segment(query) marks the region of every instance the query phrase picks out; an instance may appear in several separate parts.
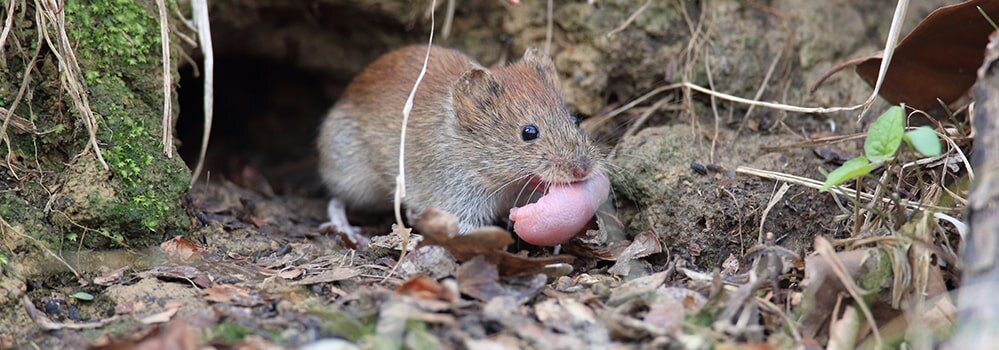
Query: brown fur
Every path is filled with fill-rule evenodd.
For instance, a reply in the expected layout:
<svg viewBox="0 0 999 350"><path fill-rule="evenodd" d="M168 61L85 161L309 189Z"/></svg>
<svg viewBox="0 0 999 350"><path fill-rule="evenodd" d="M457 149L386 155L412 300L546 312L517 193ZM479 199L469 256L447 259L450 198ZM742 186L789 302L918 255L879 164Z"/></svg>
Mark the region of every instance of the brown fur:
<svg viewBox="0 0 999 350"><path fill-rule="evenodd" d="M522 193L521 203L535 188L527 185L527 177L534 176L549 184L577 181L599 169L601 158L595 147L573 122L558 86L558 79L553 62L539 50L529 50L520 62L490 71L458 51L432 46L426 74L416 93L407 131L406 159L407 193L404 204L412 214L431 206L457 215L462 233L487 224L508 213ZM390 210L398 167L398 150L403 106L422 67L426 46L410 46L386 54L364 69L352 82L323 122L319 139L320 171L324 181L335 197L345 201L350 208L365 210ZM521 129L528 124L535 124L541 137L531 143L521 140Z"/></svg>

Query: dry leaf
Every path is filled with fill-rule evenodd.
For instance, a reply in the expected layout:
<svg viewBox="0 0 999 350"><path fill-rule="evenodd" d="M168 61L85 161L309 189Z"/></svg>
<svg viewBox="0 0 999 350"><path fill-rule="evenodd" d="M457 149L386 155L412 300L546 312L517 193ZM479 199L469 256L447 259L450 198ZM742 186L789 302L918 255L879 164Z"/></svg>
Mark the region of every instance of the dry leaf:
<svg viewBox="0 0 999 350"><path fill-rule="evenodd" d="M254 292L244 287L228 284L220 284L204 290L205 299L209 301L248 307L258 305L263 302L261 297Z"/></svg>
<svg viewBox="0 0 999 350"><path fill-rule="evenodd" d="M942 7L932 12L901 40L895 50L880 91L880 96L894 104L905 103L920 109L932 109L940 106L938 98L948 105L965 94L976 81L978 68L982 65L989 35L995 30L978 10L979 6L992 18L999 18L999 1L970 0L958 4ZM881 53L845 62L831 69L814 86L819 85L829 76L847 67L854 67L858 75L872 87L876 84L882 58Z"/></svg>
<svg viewBox="0 0 999 350"><path fill-rule="evenodd" d="M207 288L211 287L213 283L212 280L208 274L190 266L171 266L158 266L153 268L148 271L138 274L141 276L151 276L166 280L183 280L192 282L199 287L203 288Z"/></svg>
<svg viewBox="0 0 999 350"><path fill-rule="evenodd" d="M406 281L396 289L396 293L410 296L415 298L429 300L436 300L448 302L455 300L455 296L439 282L431 278L424 276L417 276Z"/></svg>
<svg viewBox="0 0 999 350"><path fill-rule="evenodd" d="M175 237L160 244L161 249L169 256L183 261L190 261L191 259L203 256L206 252L206 250L195 243L180 236Z"/></svg>
<svg viewBox="0 0 999 350"><path fill-rule="evenodd" d="M278 275L279 276L284 279L296 279L300 277L305 272L301 269L297 268L289 268L291 269L286 269L279 272Z"/></svg>
<svg viewBox="0 0 999 350"><path fill-rule="evenodd" d="M138 341L133 341L127 340L91 348L91 350L195 350L199 349L199 332L182 321L171 322L167 327L161 327L148 334Z"/></svg>
<svg viewBox="0 0 999 350"><path fill-rule="evenodd" d="M125 271L131 267L126 266L121 268L108 272L98 277L93 280L94 284L105 286L109 286L120 280L123 276Z"/></svg>
<svg viewBox="0 0 999 350"><path fill-rule="evenodd" d="M633 298L649 293L653 292L659 288L665 281L667 276L667 271L657 273L634 279L612 289L611 294L607 302L610 305L618 305Z"/></svg>
<svg viewBox="0 0 999 350"><path fill-rule="evenodd" d="M301 280L292 282L293 284L300 285L306 285L339 281L349 279L360 275L360 270L354 268L340 267L334 267L325 270L315 275L308 276Z"/></svg>
<svg viewBox="0 0 999 350"><path fill-rule="evenodd" d="M501 284L496 266L488 262L481 256L477 256L459 267L456 273L460 292L479 300L486 301L499 297L508 297L522 302L538 294L547 281L543 275L537 275L532 279L527 281L527 285L520 289L515 288Z"/></svg>
<svg viewBox="0 0 999 350"><path fill-rule="evenodd" d="M173 302L167 304L164 311L159 312L142 318L139 321L144 324L148 324L163 323L169 322L172 317L179 311L182 305Z"/></svg>
<svg viewBox="0 0 999 350"><path fill-rule="evenodd" d="M455 219L451 214L435 209L427 209L416 222L416 228L424 235L424 241L418 246L431 245L441 246L459 261L468 261L480 255L487 261L495 265L503 276L510 276L540 273L545 272L549 265L564 263L568 264L575 260L574 256L562 255L540 258L531 258L512 254L506 251L506 247L514 242L510 233L498 227L492 226L483 227L463 235L451 237L451 233L456 233L450 221Z"/></svg>

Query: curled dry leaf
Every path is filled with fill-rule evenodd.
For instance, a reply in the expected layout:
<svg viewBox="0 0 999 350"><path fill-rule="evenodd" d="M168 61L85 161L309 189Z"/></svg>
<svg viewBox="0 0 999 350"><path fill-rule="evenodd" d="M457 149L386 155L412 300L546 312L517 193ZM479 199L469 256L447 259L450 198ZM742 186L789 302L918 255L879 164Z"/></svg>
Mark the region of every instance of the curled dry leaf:
<svg viewBox="0 0 999 350"><path fill-rule="evenodd" d="M999 2L986 0L970 0L958 4L942 7L932 12L901 40L896 48L879 93L881 97L894 104L904 103L920 109L930 109L939 107L938 99L948 104L955 101L967 92L977 79L977 70L982 65L989 36L994 29L977 8L981 7L991 18L999 18ZM883 54L879 53L871 56L855 59L842 63L831 69L813 86L813 90L828 77L845 68L853 67L858 75L872 87L876 84Z"/></svg>
<svg viewBox="0 0 999 350"><path fill-rule="evenodd" d="M202 257L206 252L206 250L195 243L180 236L177 236L160 244L160 247L169 257L183 261L189 261L192 259Z"/></svg>
<svg viewBox="0 0 999 350"><path fill-rule="evenodd" d="M495 265L502 276L509 276L540 273L545 271L549 265L564 263L568 264L575 260L574 256L565 255L537 258L533 258L515 255L506 251L506 247L514 242L510 233L498 227L492 226L483 227L464 235L451 236L457 232L457 220L449 213L434 209L428 209L415 221L415 227L423 234L424 239L419 246L430 245L441 246L459 261L467 261L481 255L484 260Z"/></svg>

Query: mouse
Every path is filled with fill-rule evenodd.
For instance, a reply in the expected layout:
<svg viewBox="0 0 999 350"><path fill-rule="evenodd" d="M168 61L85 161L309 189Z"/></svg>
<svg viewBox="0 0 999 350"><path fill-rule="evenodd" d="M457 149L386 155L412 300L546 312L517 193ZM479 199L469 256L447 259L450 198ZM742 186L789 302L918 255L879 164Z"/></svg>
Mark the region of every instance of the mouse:
<svg viewBox="0 0 999 350"><path fill-rule="evenodd" d="M554 62L547 54L536 48L527 49L519 61L488 69L460 51L436 46L414 45L397 49L379 57L354 77L322 122L318 139L319 173L332 198L330 208L372 212L391 211L398 172L400 136L403 120L402 110L423 67L425 55L429 54L424 77L416 90L407 126L405 152L405 195L402 202L410 221L430 207L452 213L458 220L459 234L464 234L508 216L511 211L553 188L565 192L578 187L606 197L607 180L603 172L604 155L580 127L580 120L572 113L563 96ZM520 231L539 231L525 235L518 232L522 239L545 245L557 245L574 236L573 226L553 234L550 226L522 225L529 229L519 229L515 222L514 228ZM575 221L590 220L594 213L571 205L562 205L571 210ZM548 218L550 212L538 211L537 217ZM563 210L553 200L555 211ZM588 197L559 195L566 198ZM582 186L589 181L597 185Z"/></svg>

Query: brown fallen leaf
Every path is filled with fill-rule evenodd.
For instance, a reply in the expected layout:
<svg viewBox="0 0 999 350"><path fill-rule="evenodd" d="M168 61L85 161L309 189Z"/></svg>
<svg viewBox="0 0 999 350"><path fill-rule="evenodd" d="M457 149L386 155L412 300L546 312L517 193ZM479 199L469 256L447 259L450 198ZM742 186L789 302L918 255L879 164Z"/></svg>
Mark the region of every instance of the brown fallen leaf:
<svg viewBox="0 0 999 350"><path fill-rule="evenodd" d="M526 281L526 285L519 289L512 286L505 285L500 282L497 266L488 262L481 255L476 257L462 264L458 269L455 276L458 281L458 288L461 293L482 301L487 301L499 297L507 297L522 302L527 300L537 295L546 283L546 278L542 275L537 275L532 279Z"/></svg>
<svg viewBox="0 0 999 350"><path fill-rule="evenodd" d="M281 270L278 274L281 278L286 279L296 279L303 275L304 273L305 272L301 269L297 268L291 268L289 269Z"/></svg>
<svg viewBox="0 0 999 350"><path fill-rule="evenodd" d="M812 307L802 310L801 327L802 336L811 338L816 336L823 328L832 314L837 301L841 294L846 294L846 288L834 270L835 266L829 264L827 259L818 254L805 258L805 276L801 283L805 288L804 299L814 301L808 304ZM845 274L854 281L868 279L872 282L880 279L891 280L892 273L890 265L883 266L883 259L889 259L880 249L872 248L861 248L836 253L836 257L842 264Z"/></svg>
<svg viewBox="0 0 999 350"><path fill-rule="evenodd" d="M203 291L206 300L214 302L248 307L261 304L263 301L259 294L247 288L230 284L218 284Z"/></svg>
<svg viewBox="0 0 999 350"><path fill-rule="evenodd" d="M138 274L141 277L151 276L166 280L180 280L189 281L201 288L208 288L213 285L213 281L207 273L203 272L196 268L189 266L165 265L167 266L157 266L145 272Z"/></svg>
<svg viewBox="0 0 999 350"><path fill-rule="evenodd" d="M488 262L496 265L501 275L508 276L531 274L545 272L554 264L568 264L575 260L575 256L561 255L539 258L533 258L516 255L506 251L506 247L514 242L510 233L498 227L492 226L483 227L463 235L451 236L457 232L456 224L452 225L451 221L457 222L450 213L434 209L427 209L415 222L415 226L425 237L418 247L426 245L435 245L443 247L458 261L463 262L481 256Z"/></svg>
<svg viewBox="0 0 999 350"><path fill-rule="evenodd" d="M654 232L646 231L635 236L633 241L615 257L616 263L607 271L617 275L624 276L630 274L631 261L633 260L662 252L662 245Z"/></svg>
<svg viewBox="0 0 999 350"><path fill-rule="evenodd" d="M93 282L98 285L105 286L109 286L119 281L123 277L126 270L130 268L129 266L124 266L124 267L108 272L98 277L94 278Z"/></svg>
<svg viewBox="0 0 999 350"><path fill-rule="evenodd" d="M610 305L618 305L639 296L656 291L665 281L667 277L667 271L657 273L634 279L623 284L613 289L607 303Z"/></svg>
<svg viewBox="0 0 999 350"><path fill-rule="evenodd" d="M931 13L900 41L894 52L879 93L881 97L894 104L904 103L920 109L932 109L940 106L937 98L947 104L952 103L965 94L977 79L977 69L982 65L988 38L994 29L979 11L979 7L992 18L999 18L999 1L970 0L965 2L939 8ZM812 86L813 91L828 77L848 67L853 67L858 75L872 87L876 84L882 59L882 53L844 62L832 68Z"/></svg>
<svg viewBox="0 0 999 350"><path fill-rule="evenodd" d="M177 236L160 244L160 248L170 257L183 261L189 261L194 258L198 258L204 255L207 251L194 242L180 236Z"/></svg>
<svg viewBox="0 0 999 350"><path fill-rule="evenodd" d="M175 321L166 326L162 326L151 332L138 341L127 340L115 342L100 346L90 348L90 350L195 350L199 349L199 332L182 321Z"/></svg>
<svg viewBox="0 0 999 350"><path fill-rule="evenodd" d="M182 306L181 304L175 302L171 302L166 305L164 310L144 317L138 320L144 324L148 324L165 323L170 321L175 314L179 311Z"/></svg>
<svg viewBox="0 0 999 350"><path fill-rule="evenodd" d="M436 300L448 302L455 300L455 296L443 285L434 279L424 276L417 276L406 281L396 289L396 293L410 296L415 298L429 300Z"/></svg>
<svg viewBox="0 0 999 350"><path fill-rule="evenodd" d="M327 283L349 279L360 275L361 271L355 268L341 267L333 267L324 270L317 274L308 276L301 280L292 282L292 284L301 285L308 285L322 283Z"/></svg>

